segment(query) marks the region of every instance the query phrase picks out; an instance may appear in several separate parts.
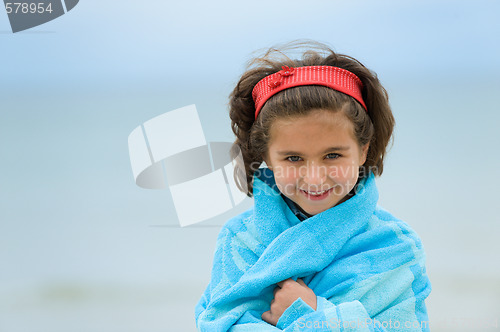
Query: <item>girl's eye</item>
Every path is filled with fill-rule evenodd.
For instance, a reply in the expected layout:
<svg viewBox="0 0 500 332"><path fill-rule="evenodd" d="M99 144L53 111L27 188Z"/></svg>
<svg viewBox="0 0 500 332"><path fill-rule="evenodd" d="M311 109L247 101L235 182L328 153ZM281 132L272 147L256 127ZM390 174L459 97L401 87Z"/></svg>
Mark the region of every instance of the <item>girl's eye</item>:
<svg viewBox="0 0 500 332"><path fill-rule="evenodd" d="M295 162L299 161L300 157L296 156L290 156L286 158L288 161Z"/></svg>
<svg viewBox="0 0 500 332"><path fill-rule="evenodd" d="M340 155L336 153L331 153L327 155L328 159L336 159L340 157Z"/></svg>

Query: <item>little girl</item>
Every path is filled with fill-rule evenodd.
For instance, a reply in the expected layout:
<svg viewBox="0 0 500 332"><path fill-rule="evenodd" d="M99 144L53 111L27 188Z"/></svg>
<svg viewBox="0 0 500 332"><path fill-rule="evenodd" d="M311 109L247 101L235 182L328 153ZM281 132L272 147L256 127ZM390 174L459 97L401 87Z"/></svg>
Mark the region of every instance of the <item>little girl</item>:
<svg viewBox="0 0 500 332"><path fill-rule="evenodd" d="M322 44L310 43L300 60L292 60L276 49L269 50L263 57L255 59L240 79L230 97L230 115L236 139L231 153L242 152L244 166L235 168L235 179L240 189L254 199L254 207L227 221L218 235L211 280L195 309L196 325L199 330L212 332L235 331L429 331L429 324L424 301L432 290L425 268L425 255L420 238L406 223L396 218L377 204L379 194L373 177L382 175L384 156L393 131L394 121L386 92L375 75L354 58L334 52Z"/></svg>

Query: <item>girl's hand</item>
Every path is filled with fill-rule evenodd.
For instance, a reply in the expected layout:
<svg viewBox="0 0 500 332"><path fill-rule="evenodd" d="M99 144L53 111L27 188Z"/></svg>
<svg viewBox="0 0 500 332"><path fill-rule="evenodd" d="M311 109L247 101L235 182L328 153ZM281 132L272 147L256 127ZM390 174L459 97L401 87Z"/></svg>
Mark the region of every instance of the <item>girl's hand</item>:
<svg viewBox="0 0 500 332"><path fill-rule="evenodd" d="M266 322L275 326L283 313L292 303L300 297L303 301L316 310L317 306L316 293L304 283L302 279L297 279L297 282L290 278L278 283L278 287L275 288L274 293L274 299L271 301L270 310L263 313L261 317Z"/></svg>

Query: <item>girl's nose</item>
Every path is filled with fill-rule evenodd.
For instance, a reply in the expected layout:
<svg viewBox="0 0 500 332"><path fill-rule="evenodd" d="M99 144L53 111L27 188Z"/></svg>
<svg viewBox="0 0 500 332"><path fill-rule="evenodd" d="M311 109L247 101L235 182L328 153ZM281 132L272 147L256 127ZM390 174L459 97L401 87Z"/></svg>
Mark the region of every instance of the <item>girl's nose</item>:
<svg viewBox="0 0 500 332"><path fill-rule="evenodd" d="M327 172L326 167L321 165L315 164L311 164L306 166L305 165L304 173L302 177L303 181L310 187L310 190L322 190L322 186L326 181L326 176Z"/></svg>

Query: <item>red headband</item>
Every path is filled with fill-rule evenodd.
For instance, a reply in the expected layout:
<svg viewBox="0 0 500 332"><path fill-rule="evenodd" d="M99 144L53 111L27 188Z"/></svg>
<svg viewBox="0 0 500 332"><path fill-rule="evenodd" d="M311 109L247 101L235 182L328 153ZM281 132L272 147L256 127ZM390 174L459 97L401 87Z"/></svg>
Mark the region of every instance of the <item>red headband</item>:
<svg viewBox="0 0 500 332"><path fill-rule="evenodd" d="M363 107L366 111L367 108L363 100L361 92L363 85L361 81L356 75L351 72L341 68L330 66L317 66L293 67L283 66L279 72L267 76L260 80L255 86L252 92L252 96L256 107L255 118L257 118L259 112L264 104L270 97L279 92L286 89L297 86L310 85L319 85L326 86L350 96L357 100Z"/></svg>

